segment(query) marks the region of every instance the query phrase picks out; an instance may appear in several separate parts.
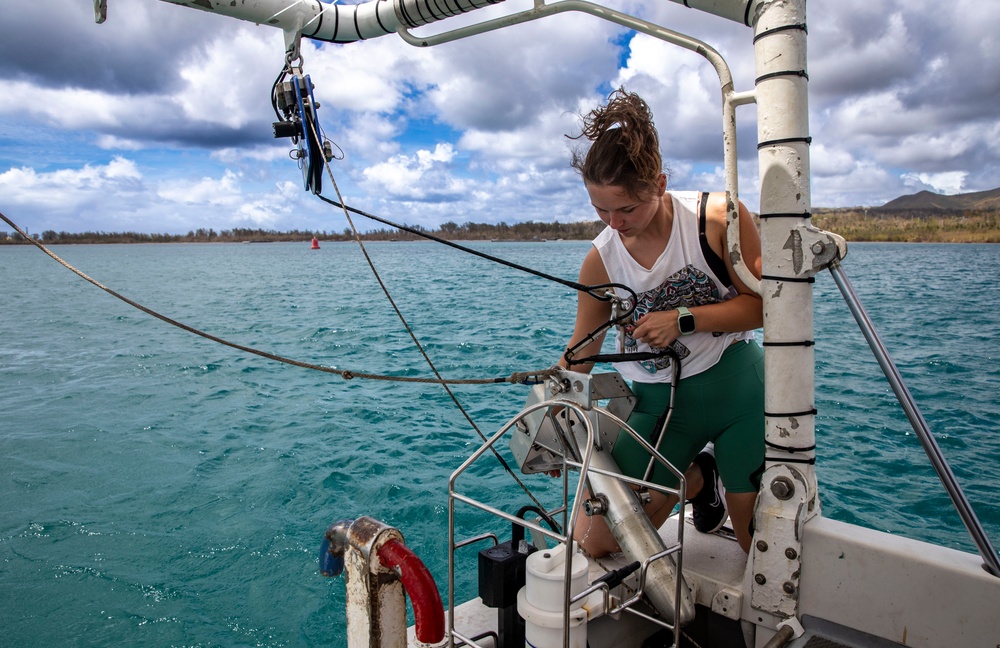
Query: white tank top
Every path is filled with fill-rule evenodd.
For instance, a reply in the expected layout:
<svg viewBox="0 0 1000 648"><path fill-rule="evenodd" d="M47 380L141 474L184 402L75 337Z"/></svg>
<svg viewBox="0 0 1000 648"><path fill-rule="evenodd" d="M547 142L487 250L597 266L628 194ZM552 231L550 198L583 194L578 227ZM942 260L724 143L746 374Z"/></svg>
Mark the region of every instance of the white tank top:
<svg viewBox="0 0 1000 648"><path fill-rule="evenodd" d="M636 322L648 312L675 310L679 306L693 307L725 301L737 295L736 290L714 272L703 251L699 237L698 192L669 192L673 208L672 229L665 249L649 270L643 267L628 252L616 231L608 226L593 242L599 253L611 282L623 284L633 289L638 295L638 303L630 322L623 327L617 327L616 353L630 353L658 351L630 336ZM671 346L681 360L681 378L704 372L716 364L727 347L735 340L748 340L754 337L753 331L733 333L698 332L678 338ZM671 357L665 356L654 360L617 362L612 365L625 379L647 383L672 381ZM622 298L630 297L626 291L615 289Z"/></svg>

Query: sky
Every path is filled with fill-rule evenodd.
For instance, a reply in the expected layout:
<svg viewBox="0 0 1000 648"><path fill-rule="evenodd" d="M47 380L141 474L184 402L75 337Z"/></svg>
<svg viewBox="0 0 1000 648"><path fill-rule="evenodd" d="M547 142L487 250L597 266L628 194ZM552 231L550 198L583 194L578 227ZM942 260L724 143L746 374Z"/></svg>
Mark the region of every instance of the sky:
<svg viewBox="0 0 1000 648"><path fill-rule="evenodd" d="M273 138L270 88L285 62L281 31L156 0L109 0L107 22L96 25L90 0L2 0L0 10L0 212L29 231L186 233L197 228L342 231L349 225L343 214L306 192L288 140ZM392 221L435 229L444 223L571 222L596 218L577 173L568 166L582 114L601 103L612 89L623 86L644 96L654 112L672 190L723 190L720 90L715 72L701 57L591 16L567 13L432 48L412 47L395 34L354 44L303 43L303 70L314 80L320 126L345 154L330 167L344 202ZM972 0L814 0L808 7L808 57L813 207L877 206L899 196L927 190L948 195L1000 188L1000 2ZM753 90L752 29L667 1L613 0L609 6L707 41L728 60L738 91ZM740 197L752 211L759 208L755 108L739 108ZM431 35L473 21L531 8L530 0L511 0L414 31ZM359 217L360 230L384 228ZM327 176L323 193L336 199Z"/></svg>

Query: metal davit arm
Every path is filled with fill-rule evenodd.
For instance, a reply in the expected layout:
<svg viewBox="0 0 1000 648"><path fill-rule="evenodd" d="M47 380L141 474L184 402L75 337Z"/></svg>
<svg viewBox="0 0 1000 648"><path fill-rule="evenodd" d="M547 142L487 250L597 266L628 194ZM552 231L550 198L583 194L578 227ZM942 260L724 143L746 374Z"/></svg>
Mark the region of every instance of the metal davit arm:
<svg viewBox="0 0 1000 648"><path fill-rule="evenodd" d="M828 268L893 390L911 425L984 561L984 569L995 576L1000 577L1000 564L996 550L992 545L965 494L959 485L935 438L877 332L838 260Z"/></svg>
<svg viewBox="0 0 1000 648"><path fill-rule="evenodd" d="M398 27L415 27L442 20L503 1L499 0L448 0L442 3L431 0L371 0L355 4L334 4L317 0L243 0L238 3L233 0L161 0L166 2L282 29L286 33L326 42L347 43L379 37L394 33ZM98 23L106 18L107 0L95 0L95 17Z"/></svg>

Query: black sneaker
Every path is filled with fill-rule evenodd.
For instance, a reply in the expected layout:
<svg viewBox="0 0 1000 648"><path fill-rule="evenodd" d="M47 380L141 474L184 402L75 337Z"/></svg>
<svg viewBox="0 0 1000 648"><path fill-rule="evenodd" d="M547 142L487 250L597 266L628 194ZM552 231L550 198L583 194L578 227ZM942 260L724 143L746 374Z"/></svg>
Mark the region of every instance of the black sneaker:
<svg viewBox="0 0 1000 648"><path fill-rule="evenodd" d="M693 520L695 528L701 533L713 533L721 529L728 517L728 511L724 495L725 493L716 463L713 449L709 447L696 456L694 461L701 469L704 481L704 486L696 497L690 499L692 506Z"/></svg>

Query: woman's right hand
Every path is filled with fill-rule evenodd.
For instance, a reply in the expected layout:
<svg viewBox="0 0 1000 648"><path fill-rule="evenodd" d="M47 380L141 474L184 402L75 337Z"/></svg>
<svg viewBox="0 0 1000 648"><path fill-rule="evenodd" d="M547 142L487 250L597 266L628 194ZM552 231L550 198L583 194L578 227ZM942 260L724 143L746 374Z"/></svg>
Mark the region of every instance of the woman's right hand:
<svg viewBox="0 0 1000 648"><path fill-rule="evenodd" d="M639 319L631 333L632 337L645 343L655 349L661 349L669 347L680 335L677 318L678 318L678 310L658 311L646 313Z"/></svg>

